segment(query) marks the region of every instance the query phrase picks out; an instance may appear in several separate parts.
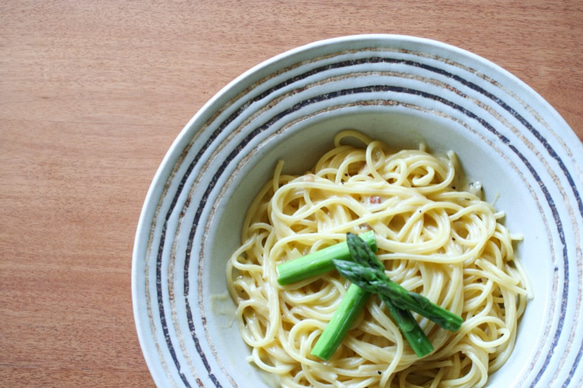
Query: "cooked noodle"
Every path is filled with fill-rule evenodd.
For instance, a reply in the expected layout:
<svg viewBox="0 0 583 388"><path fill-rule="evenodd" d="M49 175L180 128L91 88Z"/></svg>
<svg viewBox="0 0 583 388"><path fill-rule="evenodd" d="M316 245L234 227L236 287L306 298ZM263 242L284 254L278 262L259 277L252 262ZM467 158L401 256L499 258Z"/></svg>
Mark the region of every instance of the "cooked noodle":
<svg viewBox="0 0 583 388"><path fill-rule="evenodd" d="M283 175L281 161L277 166L272 180L261 189L248 211L242 230L242 245L230 258L227 268L227 286L237 305L236 315L244 341L253 349L249 361L266 371L277 375L284 387L459 387L484 386L489 374L500 368L508 358L515 343L518 322L524 311L529 295L526 279L513 248L513 237L501 222L504 215L482 200L479 191L461 190L464 184L454 153L439 158L423 150L407 150L391 153L386 145L354 131L343 131L334 139L334 147L320 159L310 172L299 176ZM421 294L465 319L461 329L454 333L442 329L429 320L415 315L436 350L420 360L405 341L379 298L372 296L330 361L323 361L309 354L350 284L335 271L283 287L277 284L276 265L345 240L347 232L359 233L374 229L379 250L377 255L385 263L387 275L407 289ZM346 144L347 138L364 144L364 149Z"/></svg>

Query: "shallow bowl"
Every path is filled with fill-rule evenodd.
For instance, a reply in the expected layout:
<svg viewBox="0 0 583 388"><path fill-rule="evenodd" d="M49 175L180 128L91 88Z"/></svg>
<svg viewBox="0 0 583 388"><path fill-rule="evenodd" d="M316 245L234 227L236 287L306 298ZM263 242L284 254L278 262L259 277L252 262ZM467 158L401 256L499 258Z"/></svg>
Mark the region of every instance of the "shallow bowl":
<svg viewBox="0 0 583 388"><path fill-rule="evenodd" d="M332 147L333 136L342 129L356 129L396 147L417 147L422 140L435 152L456 151L468 176L483 182L486 199L507 213L506 224L511 231L525 235L517 249L535 294L521 321L516 346L508 362L489 378L489 386L518 387L581 386L583 375L582 253L583 209L583 145L559 114L529 86L498 66L472 53L436 41L396 35L359 35L320 41L287 52L256 66L230 83L206 104L186 125L164 158L147 195L137 230L133 257L132 284L135 321L144 356L156 384L162 386L245 387L268 387L269 381L245 360L250 351L244 344L232 316L235 306L227 294L224 264L240 242L240 230L245 212L258 189L269 179L277 160L284 159L286 172L303 173L325 151Z"/></svg>

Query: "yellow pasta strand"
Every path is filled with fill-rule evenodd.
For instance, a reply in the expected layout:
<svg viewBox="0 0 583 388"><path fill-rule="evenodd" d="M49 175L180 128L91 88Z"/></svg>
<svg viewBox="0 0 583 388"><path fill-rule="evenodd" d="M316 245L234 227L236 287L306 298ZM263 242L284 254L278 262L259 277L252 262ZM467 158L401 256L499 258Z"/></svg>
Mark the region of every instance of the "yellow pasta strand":
<svg viewBox="0 0 583 388"><path fill-rule="evenodd" d="M518 323L530 296L524 272L514 252L511 234L500 221L502 215L472 190L461 190L463 180L454 153L441 157L426 152L424 148L392 152L387 145L354 131L343 131L335 137L332 149L323 155L310 172L299 176L283 175L283 163L278 163L273 178L260 191L247 212L241 238L241 247L234 252L227 265L227 283L230 294L237 304L237 318L243 339L252 349L249 360L258 367L278 376L283 387L480 387L486 384L489 374L500 368L508 358L514 345ZM337 307L349 284L334 271L284 287L277 285L276 265L344 240L346 232L358 233L370 229L374 230L379 248L378 255L386 267L387 275L409 290L419 293L465 319L462 328L456 333L445 331L426 319L418 319L436 350L420 360L404 340L382 303L376 298L371 298L338 350L327 363L310 355L310 351Z"/></svg>

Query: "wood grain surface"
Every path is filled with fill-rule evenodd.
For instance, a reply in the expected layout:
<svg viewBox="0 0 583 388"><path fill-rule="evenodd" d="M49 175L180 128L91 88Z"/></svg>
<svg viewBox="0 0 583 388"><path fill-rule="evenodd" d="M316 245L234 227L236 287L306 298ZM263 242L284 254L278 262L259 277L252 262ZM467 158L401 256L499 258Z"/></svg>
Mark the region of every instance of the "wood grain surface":
<svg viewBox="0 0 583 388"><path fill-rule="evenodd" d="M138 343L132 312L130 278L133 242L140 210L150 182L166 151L187 121L218 90L247 69L276 54L315 40L358 33L397 33L435 39L464 48L499 64L526 82L551 103L583 140L583 1L487 1L330 1L106 1L102 0L40 1L6 1L0 7L0 387L68 387L91 386L146 387L153 384Z"/></svg>

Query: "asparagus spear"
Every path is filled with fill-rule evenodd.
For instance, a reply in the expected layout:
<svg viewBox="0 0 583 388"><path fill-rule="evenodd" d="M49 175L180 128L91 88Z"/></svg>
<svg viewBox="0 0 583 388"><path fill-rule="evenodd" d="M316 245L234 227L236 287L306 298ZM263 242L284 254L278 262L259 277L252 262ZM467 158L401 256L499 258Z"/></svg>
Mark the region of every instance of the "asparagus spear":
<svg viewBox="0 0 583 388"><path fill-rule="evenodd" d="M398 307L386 296L380 295L381 299L387 307L388 311L396 323L405 338L418 357L423 357L433 351L433 346L413 316L410 311ZM358 241L354 241L355 235L351 233L347 233L347 243L352 258L354 262L374 269L384 275L385 266L381 261L366 245L362 246Z"/></svg>
<svg viewBox="0 0 583 388"><path fill-rule="evenodd" d="M382 271L384 273L385 268L384 265L378 257L374 254L375 252L367 248L367 246L354 239L358 236L354 234L349 232L345 235L347 236L346 242L351 259L355 262L361 265L370 267L378 271Z"/></svg>
<svg viewBox="0 0 583 388"><path fill-rule="evenodd" d="M356 317L363 307L370 294L354 284L351 284L340 305L313 348L311 354L325 360L329 359L339 346ZM397 307L387 298L381 298L387 306L389 312L397 324L410 346L419 357L423 357L433 351L433 346L410 312ZM350 251L352 259L359 264L369 266L384 273L384 266L375 254L370 255L354 251L353 247ZM349 233L347 239L359 239L356 235Z"/></svg>
<svg viewBox="0 0 583 388"><path fill-rule="evenodd" d="M350 258L350 253L346 242L341 242L297 259L285 262L277 266L278 278L278 284L284 285L299 281L309 277L316 276L330 271L334 269L333 259L346 260ZM374 231L369 231L359 235L358 238L362 239L373 252L377 252L376 239L375 241Z"/></svg>
<svg viewBox="0 0 583 388"><path fill-rule="evenodd" d="M457 331L463 322L462 318L439 306L433 303L422 295L408 291L396 283L390 280L384 273L384 266L372 250L352 233L347 233L347 242L352 259L353 257L354 262L349 262L339 263L339 261L334 261L335 265L341 274L346 277L354 283L371 292L375 292L386 299L390 299L395 306L405 310L411 310L416 312L437 323L440 327L452 331ZM359 266L351 265L355 263L360 264ZM366 285L361 283L366 279Z"/></svg>
<svg viewBox="0 0 583 388"><path fill-rule="evenodd" d="M419 325L413 316L410 311L396 307L389 298L381 295L381 299L387 307L390 314L392 316L404 337L418 357L423 357L432 352L434 348L424 332Z"/></svg>
<svg viewBox="0 0 583 388"><path fill-rule="evenodd" d="M457 331L461 326L462 322L462 318L435 304L423 296L409 291L389 279L384 273L370 267L366 267L352 261L340 260L334 260L333 262L340 273L349 280L363 289L371 293L376 293L389 299L397 307L406 310L411 310L431 320L446 330Z"/></svg>
<svg viewBox="0 0 583 388"><path fill-rule="evenodd" d="M338 308L334 313L331 319L320 336L313 348L311 354L324 360L328 360L336 350L349 330L368 299L370 294L354 284L351 283Z"/></svg>

